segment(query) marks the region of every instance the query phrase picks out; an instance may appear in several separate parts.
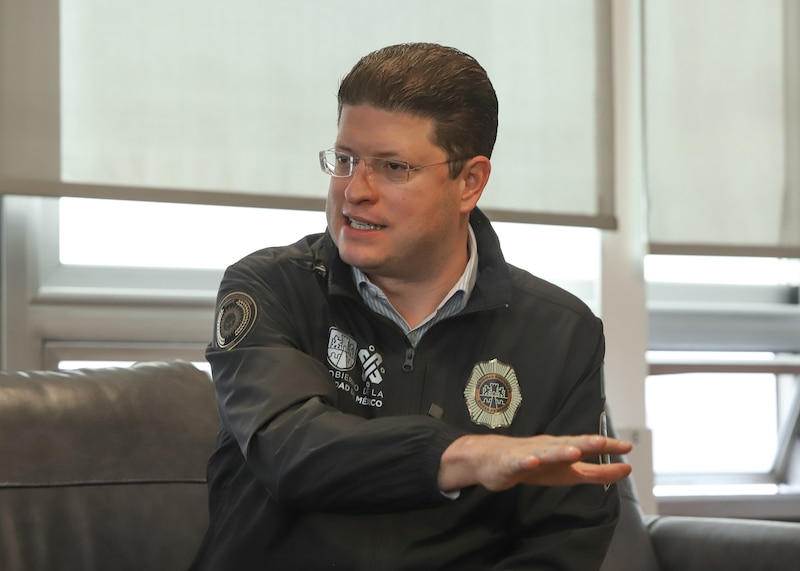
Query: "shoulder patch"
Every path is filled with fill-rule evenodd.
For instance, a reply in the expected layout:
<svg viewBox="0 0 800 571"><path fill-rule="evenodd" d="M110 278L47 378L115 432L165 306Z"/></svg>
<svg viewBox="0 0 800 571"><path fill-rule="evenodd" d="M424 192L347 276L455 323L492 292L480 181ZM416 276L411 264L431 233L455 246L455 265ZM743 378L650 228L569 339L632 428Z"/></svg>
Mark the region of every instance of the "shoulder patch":
<svg viewBox="0 0 800 571"><path fill-rule="evenodd" d="M218 347L224 349L230 349L234 347L252 330L257 314L257 305L251 296L243 292L232 292L225 296L218 305L215 328L215 340Z"/></svg>

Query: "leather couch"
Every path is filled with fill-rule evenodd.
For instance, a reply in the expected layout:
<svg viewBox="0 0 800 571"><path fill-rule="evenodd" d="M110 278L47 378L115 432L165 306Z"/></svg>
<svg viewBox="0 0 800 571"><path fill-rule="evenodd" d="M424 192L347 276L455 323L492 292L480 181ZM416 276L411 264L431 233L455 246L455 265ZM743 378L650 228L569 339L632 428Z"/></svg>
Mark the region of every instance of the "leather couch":
<svg viewBox="0 0 800 571"><path fill-rule="evenodd" d="M214 444L218 421L212 386L207 375L187 362L137 364L130 368L0 374L0 571L176 571L188 568L208 523L205 466Z"/></svg>
<svg viewBox="0 0 800 571"><path fill-rule="evenodd" d="M212 387L207 375L185 361L140 363L128 368L67 371L0 373L0 571L185 571L200 543L208 522L205 465L214 445L218 421ZM602 571L796 570L800 559L800 524L746 520L671 517L643 518L631 481L621 483L623 515Z"/></svg>
<svg viewBox="0 0 800 571"><path fill-rule="evenodd" d="M601 571L795 571L800 568L800 523L747 519L672 516L644 516L638 501L632 479L628 478L618 484L621 501L621 516Z"/></svg>

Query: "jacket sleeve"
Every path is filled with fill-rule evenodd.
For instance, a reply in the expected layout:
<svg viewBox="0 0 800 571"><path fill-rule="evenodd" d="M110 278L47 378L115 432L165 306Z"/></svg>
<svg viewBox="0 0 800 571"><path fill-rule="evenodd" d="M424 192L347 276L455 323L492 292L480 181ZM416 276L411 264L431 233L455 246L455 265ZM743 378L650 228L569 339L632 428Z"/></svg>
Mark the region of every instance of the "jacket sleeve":
<svg viewBox="0 0 800 571"><path fill-rule="evenodd" d="M251 472L279 504L301 510L367 512L423 507L446 501L436 487L441 452L460 434L440 421L423 415L366 419L336 409L337 390L323 364L302 350L304 339L321 333L305 331L319 322L319 304L309 303L309 288L296 287L297 279L314 280L315 276L295 276L295 280L267 278L240 265L228 269L219 290L214 342L207 348L223 428L233 436ZM243 324L243 315L251 321Z"/></svg>
<svg viewBox="0 0 800 571"><path fill-rule="evenodd" d="M495 567L495 571L517 569L540 570L595 570L600 568L611 541L619 516L619 500L616 485L609 486L584 484L570 487L529 487L521 492L518 508L518 519L521 531L515 545ZM573 362L575 366L584 368L575 372L578 380L567 394L562 404L548 425L546 433L556 435L601 433L601 418L605 405L603 369L604 342L600 320L596 320L597 327L591 328L592 336L576 343L578 350Z"/></svg>

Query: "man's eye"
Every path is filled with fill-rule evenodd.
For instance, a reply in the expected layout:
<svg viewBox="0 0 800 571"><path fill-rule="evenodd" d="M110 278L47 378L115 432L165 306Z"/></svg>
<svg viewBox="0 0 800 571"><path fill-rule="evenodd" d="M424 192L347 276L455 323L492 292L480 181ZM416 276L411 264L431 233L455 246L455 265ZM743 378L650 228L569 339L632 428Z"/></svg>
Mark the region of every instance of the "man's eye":
<svg viewBox="0 0 800 571"><path fill-rule="evenodd" d="M337 154L335 157L336 162L340 164L341 165L347 165L352 161L352 157L348 155L341 154Z"/></svg>
<svg viewBox="0 0 800 571"><path fill-rule="evenodd" d="M407 167L406 163L402 162L390 161L382 161L382 167L388 170L394 171L405 170Z"/></svg>

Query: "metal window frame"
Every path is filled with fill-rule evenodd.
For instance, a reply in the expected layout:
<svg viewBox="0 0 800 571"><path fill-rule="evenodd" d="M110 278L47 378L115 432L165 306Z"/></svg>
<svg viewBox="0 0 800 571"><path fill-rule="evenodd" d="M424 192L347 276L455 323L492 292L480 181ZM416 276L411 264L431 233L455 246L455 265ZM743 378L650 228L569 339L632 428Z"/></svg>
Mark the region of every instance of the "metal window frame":
<svg viewBox="0 0 800 571"><path fill-rule="evenodd" d="M186 347L193 347L189 354L202 360L202 351L211 336L215 298L222 271L85 267L63 266L58 260L58 199L49 197L3 196L0 227L3 250L0 259L0 290L2 294L0 313L0 368L10 370L48 368L70 347L73 353L90 346L107 353L113 348L118 355L124 346L135 361L146 358L146 348L152 349L152 355L164 358L171 354L186 356Z"/></svg>
<svg viewBox="0 0 800 571"><path fill-rule="evenodd" d="M654 351L697 352L768 352L776 354L776 358L768 361L739 361L719 359L700 362L677 359L669 361L649 361L649 375L714 372L748 373L759 372L791 377L800 385L800 310L796 286L785 285L765 286L648 283L649 348ZM698 473L654 474L656 485L687 486L686 496L658 496L659 513L675 515L704 515L726 517L756 517L778 519L797 519L800 512L800 497L798 493L800 472L800 389L795 388L778 440L778 448L771 470L767 473ZM689 486L719 485L745 485L749 484L772 484L778 492L774 495L746 495L694 496L689 493Z"/></svg>

